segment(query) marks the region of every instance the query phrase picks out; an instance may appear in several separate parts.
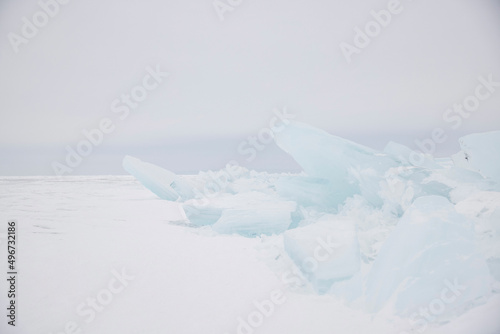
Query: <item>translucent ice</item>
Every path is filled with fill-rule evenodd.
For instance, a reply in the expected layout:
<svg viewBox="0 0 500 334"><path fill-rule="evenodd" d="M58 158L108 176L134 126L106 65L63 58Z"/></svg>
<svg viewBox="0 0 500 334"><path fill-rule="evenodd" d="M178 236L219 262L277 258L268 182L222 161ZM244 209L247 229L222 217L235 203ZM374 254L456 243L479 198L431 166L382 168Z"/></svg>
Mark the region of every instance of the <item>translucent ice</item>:
<svg viewBox="0 0 500 334"><path fill-rule="evenodd" d="M278 194L283 198L295 201L300 205L306 207L315 207L325 212L336 211L337 205L343 198L345 194L340 193L332 182L326 179L303 176L281 176L274 184Z"/></svg>
<svg viewBox="0 0 500 334"><path fill-rule="evenodd" d="M289 228L293 221L296 206L294 202L282 201L275 201L277 202L261 203L243 208L227 209L223 211L221 216L212 227L215 232L226 234L239 234L243 236L250 237L258 236L262 234L269 235L282 233Z"/></svg>
<svg viewBox="0 0 500 334"><path fill-rule="evenodd" d="M185 213L187 218L192 225L199 226L212 225L221 217L223 209L218 207L208 206L197 206L185 203L182 207Z"/></svg>
<svg viewBox="0 0 500 334"><path fill-rule="evenodd" d="M316 223L306 226L286 231L284 234L284 246L286 251L291 258L309 280L318 293L323 293L327 291L334 282L349 278L359 271L360 267L360 256L359 247L356 235L355 220L334 215L328 214L321 217Z"/></svg>
<svg viewBox="0 0 500 334"><path fill-rule="evenodd" d="M466 216L475 222L476 240L481 251L487 259L494 258L500 258L500 192L492 191L475 191L472 195L469 191L469 196L455 205L456 211Z"/></svg>
<svg viewBox="0 0 500 334"><path fill-rule="evenodd" d="M431 316L434 320L462 312L482 297L488 296L491 291L488 267L484 258L477 250L474 240L474 226L469 220L456 212L453 206L446 198L438 196L425 196L417 199L405 213L382 247L366 279L366 303L368 311L378 311L390 300L394 301L393 305L397 314L412 316L422 309L432 310Z"/></svg>
<svg viewBox="0 0 500 334"><path fill-rule="evenodd" d="M487 299L491 293L500 291L500 159L500 131L463 137L460 142L462 151L452 158L435 159L429 155L422 155L401 144L390 142L382 153L307 125L292 121L274 136L277 145L292 156L304 170L299 174L271 174L253 171L234 165L228 165L225 170L201 172L196 176L181 177L159 167L131 157L124 158L123 167L146 187L162 198L177 202L183 213L183 223L222 234L236 234L246 237L282 234L274 237L262 238L254 242L272 241L267 250L271 265L279 271L293 262L294 280L305 277L316 293L334 295L354 306L365 307L368 312L388 311L409 319L413 331L418 324L443 323Z"/></svg>
<svg viewBox="0 0 500 334"><path fill-rule="evenodd" d="M500 131L493 131L490 132L470 134L459 139L461 151L452 157L456 165L480 172L484 176L496 181L500 183Z"/></svg>
<svg viewBox="0 0 500 334"><path fill-rule="evenodd" d="M275 135L275 141L280 148L291 155L309 176L329 180L336 189L334 206L342 203L346 198L361 192L369 201L377 205L381 205L381 201L378 195L378 182L388 168L399 165L394 159L384 154L342 138L331 135L324 131L298 122L291 121L283 130Z"/></svg>
<svg viewBox="0 0 500 334"><path fill-rule="evenodd" d="M191 198L194 196L193 188L189 183L173 173L169 171L150 163L144 162L136 158L127 155L123 160L123 168L132 175L148 189L161 198L167 200L174 201L180 198L184 200Z"/></svg>
<svg viewBox="0 0 500 334"><path fill-rule="evenodd" d="M406 165L409 164L420 167L430 168L432 169L439 168L443 168L437 163L436 163L432 156L418 153L412 150L408 147L404 145L390 141L384 148L384 152L390 155L396 159L401 163Z"/></svg>

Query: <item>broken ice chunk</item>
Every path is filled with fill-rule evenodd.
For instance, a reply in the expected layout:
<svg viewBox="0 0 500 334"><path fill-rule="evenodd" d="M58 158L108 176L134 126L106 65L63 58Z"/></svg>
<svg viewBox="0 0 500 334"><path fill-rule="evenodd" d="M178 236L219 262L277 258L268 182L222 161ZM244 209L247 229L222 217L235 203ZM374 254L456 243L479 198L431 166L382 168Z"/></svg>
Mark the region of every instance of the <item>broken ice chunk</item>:
<svg viewBox="0 0 500 334"><path fill-rule="evenodd" d="M395 142L390 141L384 148L384 152L390 155L396 159L401 163L405 165L409 165L410 164L414 166L433 169L437 169L442 168L433 158L433 157L428 154L417 153L406 146Z"/></svg>
<svg viewBox="0 0 500 334"><path fill-rule="evenodd" d="M282 176L274 183L278 194L283 198L292 200L305 207L313 206L326 212L335 212L338 205L344 201L344 194L338 193L332 182L326 179L303 176Z"/></svg>
<svg viewBox="0 0 500 334"><path fill-rule="evenodd" d="M180 198L184 200L194 197L193 189L191 185L180 177L169 171L150 163L144 162L136 158L127 155L123 160L123 168L137 179L141 184L161 198L167 200L174 201Z"/></svg>
<svg viewBox="0 0 500 334"><path fill-rule="evenodd" d="M428 195L436 195L446 197L448 198L450 192L452 188L435 178L433 171L428 170L424 169L416 169L406 178L415 186L415 198Z"/></svg>
<svg viewBox="0 0 500 334"><path fill-rule="evenodd" d="M359 271L360 267L360 258L359 245L357 240L355 224L354 220L344 217L328 214L321 217L317 222L307 226L289 230L284 233L284 246L287 253L308 279L318 293L325 293L334 282L349 278Z"/></svg>
<svg viewBox="0 0 500 334"><path fill-rule="evenodd" d="M494 258L500 258L500 192L494 191L477 191L473 193L469 192L467 198L457 203L455 207L458 212L474 220L475 224L476 238L476 242L487 259Z"/></svg>
<svg viewBox="0 0 500 334"><path fill-rule="evenodd" d="M486 177L490 178L495 181L500 183L500 131L493 131L490 132L470 134L459 139L461 151L452 157L456 165L465 168L477 171Z"/></svg>
<svg viewBox="0 0 500 334"><path fill-rule="evenodd" d="M283 201L273 194L269 194L255 191L249 191L236 194L220 193L213 197L209 198L198 198L189 200L183 203L182 207L186 217L192 225L197 226L211 225L216 232L228 234L237 233L249 237L264 234L280 233L289 228L297 225L299 221L303 218L301 213L297 208L296 203L291 201Z"/></svg>
<svg viewBox="0 0 500 334"><path fill-rule="evenodd" d="M432 315L432 319L447 317L465 310L470 304L482 297L489 295L490 291L488 267L484 258L477 250L475 246L473 225L463 216L457 213L452 205L446 198L439 196L425 196L417 199L405 213L382 247L366 279L366 304L368 311L379 311L391 298L394 302L395 312L401 315L412 315L420 309L431 307L440 311Z"/></svg>
<svg viewBox="0 0 500 334"><path fill-rule="evenodd" d="M197 206L184 203L182 207L185 213L186 217L193 225L198 226L212 225L221 217L223 209L221 208L210 206Z"/></svg>
<svg viewBox="0 0 500 334"><path fill-rule="evenodd" d="M227 209L223 211L221 216L213 226L213 230L219 233L228 234L236 233L246 237L251 237L258 236L262 234L268 235L281 233L288 229L292 223L295 216L294 213L296 206L294 202L277 201L272 203L264 203L250 207L235 209Z"/></svg>
<svg viewBox="0 0 500 334"><path fill-rule="evenodd" d="M378 181L384 174L386 170L399 164L392 157L342 138L331 135L324 131L302 123L292 121L280 132L275 135L275 141L280 148L291 155L309 176L329 180L334 186L339 197L342 201L351 196L362 192L370 201L374 200L378 206L381 202L377 194L378 190Z"/></svg>

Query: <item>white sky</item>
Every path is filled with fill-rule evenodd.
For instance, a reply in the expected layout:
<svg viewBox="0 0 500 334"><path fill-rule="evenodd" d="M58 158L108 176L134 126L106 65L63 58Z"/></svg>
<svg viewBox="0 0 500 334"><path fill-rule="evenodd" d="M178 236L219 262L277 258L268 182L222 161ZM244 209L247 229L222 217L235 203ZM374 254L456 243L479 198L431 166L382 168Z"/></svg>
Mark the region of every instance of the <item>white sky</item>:
<svg viewBox="0 0 500 334"><path fill-rule="evenodd" d="M246 0L220 21L210 0L171 1L75 0L61 6L60 12L15 54L6 35L10 32L21 34L22 16L30 17L40 9L36 0L0 0L0 175L32 174L52 174L51 161L64 159L66 145L74 146L82 138L81 131L97 126L102 117L110 117L116 124L116 128L75 173L122 173L119 163L123 152L141 152L141 148L157 147L148 156L171 155L173 159L186 158L185 164L174 164L177 171L224 167L225 156L208 164L203 163L209 158L188 158L190 149L194 154L207 145L207 138L221 140L233 156L237 155L236 148L241 141L268 125L273 108L287 106L297 119L369 145L378 137L378 146L393 138L411 146L414 139L427 137L434 127L443 127L451 139L437 151L458 150L455 138L467 133L500 129L500 89L455 130L441 119L445 110L474 92L478 76L491 74L500 82L500 2L491 0L401 0L403 11L348 64L339 49L340 42L352 43L355 26L363 27L371 18L370 11L386 8L389 1L350 1ZM158 65L171 75L125 120L120 122L110 109L111 102L141 82L147 67ZM186 152L180 155L174 143L181 143Z"/></svg>

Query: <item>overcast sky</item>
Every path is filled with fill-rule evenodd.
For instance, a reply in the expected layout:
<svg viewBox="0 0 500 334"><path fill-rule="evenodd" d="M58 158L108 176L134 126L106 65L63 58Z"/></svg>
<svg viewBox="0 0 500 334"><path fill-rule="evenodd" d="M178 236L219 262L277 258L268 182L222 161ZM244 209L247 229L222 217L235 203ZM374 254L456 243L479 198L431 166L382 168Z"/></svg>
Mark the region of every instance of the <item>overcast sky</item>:
<svg viewBox="0 0 500 334"><path fill-rule="evenodd" d="M362 29L374 19L370 12L386 9L391 1L341 0L274 0L219 1L233 10L218 13L211 0L159 0L139 1L117 0L70 0L45 22L39 2L31 0L0 0L0 175L54 175L52 162L64 163L68 145L73 148L85 138L81 131L97 128L103 119L110 119L114 127L82 162L68 174L123 174L120 164L124 154L130 154L178 172L223 168L229 160L236 160L246 167L271 170L292 169L296 166L271 144L250 163L237 151L242 142L269 125L275 108L285 108L299 120L378 149L391 139L416 148L414 140L429 137L434 127L445 129L449 140L437 146L437 155L444 155L458 150L457 138L463 134L500 129L500 87L487 98L460 125L443 120L444 111L474 94L480 76L500 82L500 1L478 0L403 0L389 23L348 61L340 49L341 42L354 45L355 27ZM143 101L124 118L122 95L139 92L145 78L153 68L170 74L156 84L152 78L145 80L151 89ZM46 23L34 36L23 40L23 17ZM113 113L112 104L115 100L122 112Z"/></svg>

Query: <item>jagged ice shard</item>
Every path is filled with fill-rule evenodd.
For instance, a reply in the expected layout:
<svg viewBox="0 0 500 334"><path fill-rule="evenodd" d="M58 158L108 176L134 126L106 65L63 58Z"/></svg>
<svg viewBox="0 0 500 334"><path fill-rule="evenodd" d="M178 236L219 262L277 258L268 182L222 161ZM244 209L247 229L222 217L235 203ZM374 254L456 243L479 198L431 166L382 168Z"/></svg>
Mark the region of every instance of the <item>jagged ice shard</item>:
<svg viewBox="0 0 500 334"><path fill-rule="evenodd" d="M144 162L136 158L130 156L126 156L123 161L123 168L141 182L144 186L163 199L174 201L180 198L185 200L193 197L194 195L192 188L184 179L169 171L150 163Z"/></svg>
<svg viewBox="0 0 500 334"><path fill-rule="evenodd" d="M327 180L333 185L333 189L327 194L333 198L332 206L340 204L347 198L355 194L361 193L368 201L376 205L381 205L382 201L378 194L379 188L378 183L388 169L398 165L397 161L388 155L339 137L334 136L324 131L302 123L291 121L284 130L276 134L275 139L277 145L283 150L292 156L303 169L308 176Z"/></svg>

